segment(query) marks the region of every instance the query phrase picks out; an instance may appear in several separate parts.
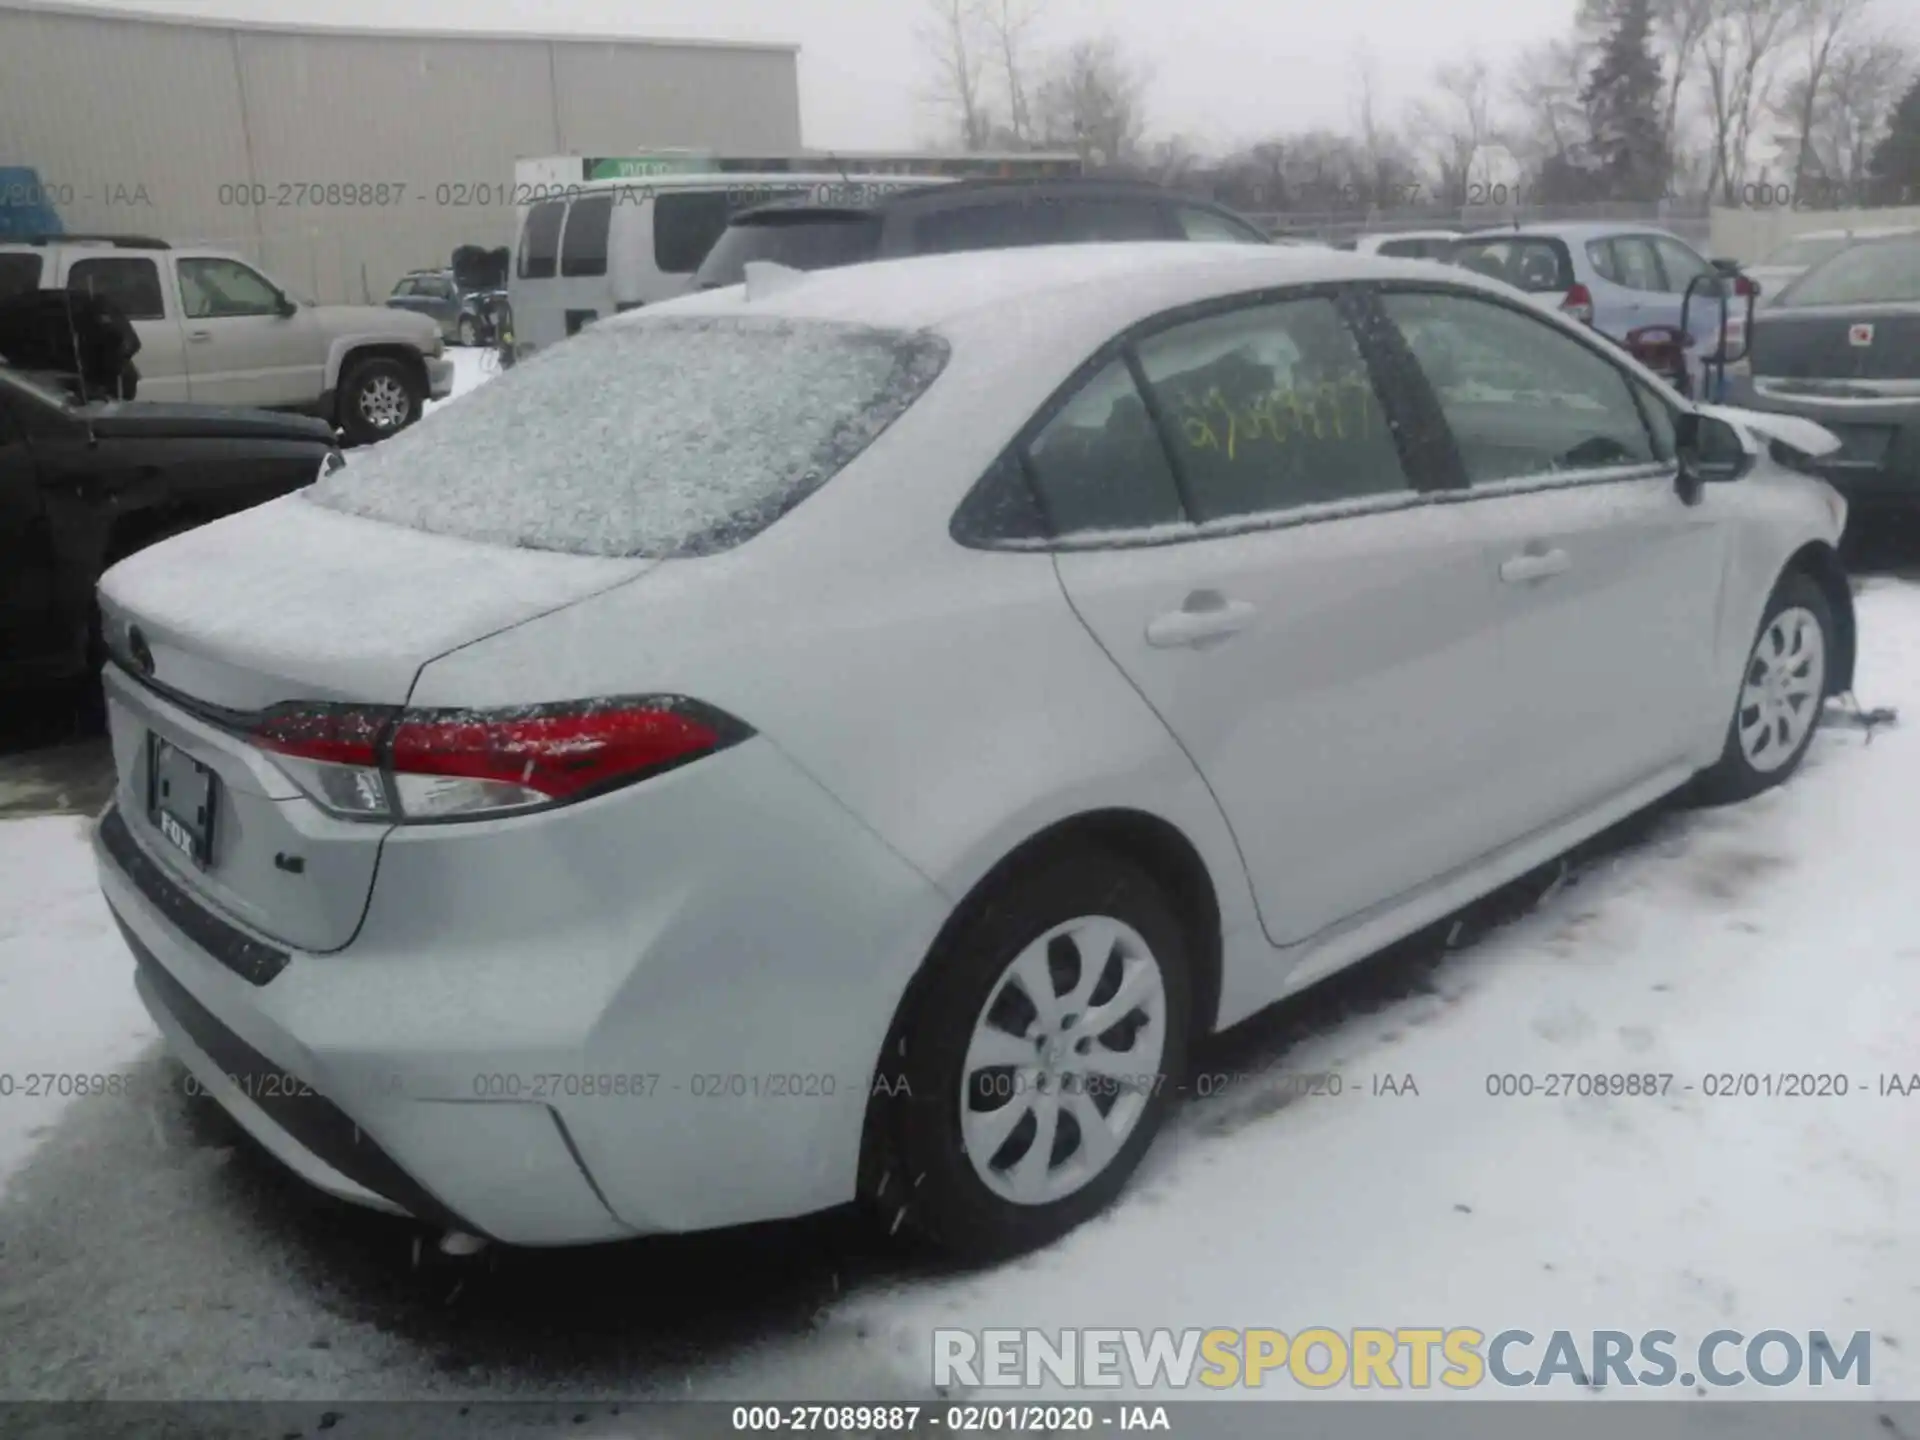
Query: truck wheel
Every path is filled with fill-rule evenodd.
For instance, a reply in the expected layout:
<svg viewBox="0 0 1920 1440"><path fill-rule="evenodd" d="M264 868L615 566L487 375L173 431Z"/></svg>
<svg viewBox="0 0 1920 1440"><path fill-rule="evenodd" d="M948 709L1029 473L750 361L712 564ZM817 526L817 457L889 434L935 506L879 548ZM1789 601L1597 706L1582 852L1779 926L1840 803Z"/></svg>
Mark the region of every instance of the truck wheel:
<svg viewBox="0 0 1920 1440"><path fill-rule="evenodd" d="M377 355L352 364L340 388L338 423L352 444L373 444L407 427L421 416L425 395L420 381L400 361Z"/></svg>

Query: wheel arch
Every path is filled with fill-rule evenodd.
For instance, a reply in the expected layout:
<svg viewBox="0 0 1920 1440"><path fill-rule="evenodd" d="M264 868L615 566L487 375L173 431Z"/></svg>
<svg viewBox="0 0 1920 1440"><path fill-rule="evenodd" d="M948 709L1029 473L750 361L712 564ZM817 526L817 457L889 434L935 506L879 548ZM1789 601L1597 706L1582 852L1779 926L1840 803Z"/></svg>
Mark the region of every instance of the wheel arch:
<svg viewBox="0 0 1920 1440"><path fill-rule="evenodd" d="M403 366L421 387L423 395L430 388L425 358L417 348L405 342L383 337L364 337L337 342L328 369L328 390L341 391L353 369L364 361L378 358L394 360Z"/></svg>
<svg viewBox="0 0 1920 1440"><path fill-rule="evenodd" d="M1068 851L1103 851L1131 861L1163 883L1191 945L1192 1037L1196 1042L1212 1032L1217 1023L1224 967L1221 907L1214 880L1198 848L1178 827L1160 816L1130 808L1108 808L1080 813L1048 825L1015 846L993 865L954 907L907 984L894 1011L877 1062L863 1126L859 1164L859 1192L870 1196L880 1181L878 1135L883 1107L905 1029L940 959L963 927L987 905L1014 874L1043 858Z"/></svg>

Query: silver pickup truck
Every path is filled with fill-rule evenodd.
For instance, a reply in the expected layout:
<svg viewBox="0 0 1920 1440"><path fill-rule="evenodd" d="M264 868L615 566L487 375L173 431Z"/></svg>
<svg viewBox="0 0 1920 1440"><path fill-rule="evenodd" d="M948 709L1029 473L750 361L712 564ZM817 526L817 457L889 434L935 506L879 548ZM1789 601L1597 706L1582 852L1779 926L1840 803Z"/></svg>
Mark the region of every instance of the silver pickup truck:
<svg viewBox="0 0 1920 1440"><path fill-rule="evenodd" d="M332 422L353 443L372 443L418 419L427 400L450 396L454 371L439 327L429 318L382 306L318 305L299 300L249 262L231 253L144 237L66 235L0 241L0 296L30 289L70 289L102 295L125 312L141 342L136 358L139 400L207 403L301 411Z"/></svg>

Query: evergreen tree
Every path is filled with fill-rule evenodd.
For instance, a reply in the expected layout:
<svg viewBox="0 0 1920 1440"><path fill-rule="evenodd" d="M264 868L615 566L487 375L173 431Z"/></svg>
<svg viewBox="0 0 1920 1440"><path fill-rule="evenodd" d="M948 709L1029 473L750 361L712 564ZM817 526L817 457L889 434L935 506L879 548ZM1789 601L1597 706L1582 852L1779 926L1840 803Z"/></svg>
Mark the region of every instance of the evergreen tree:
<svg viewBox="0 0 1920 1440"><path fill-rule="evenodd" d="M1598 60L1581 95L1590 128L1588 164L1611 199L1653 201L1663 197L1671 174L1661 113L1665 92L1661 67L1651 49L1653 22L1652 0L1607 0L1601 8L1609 23Z"/></svg>
<svg viewBox="0 0 1920 1440"><path fill-rule="evenodd" d="M1884 204L1905 205L1920 203L1920 77L1914 83L1895 107L1889 122L1889 132L1876 148L1870 163L1876 197Z"/></svg>

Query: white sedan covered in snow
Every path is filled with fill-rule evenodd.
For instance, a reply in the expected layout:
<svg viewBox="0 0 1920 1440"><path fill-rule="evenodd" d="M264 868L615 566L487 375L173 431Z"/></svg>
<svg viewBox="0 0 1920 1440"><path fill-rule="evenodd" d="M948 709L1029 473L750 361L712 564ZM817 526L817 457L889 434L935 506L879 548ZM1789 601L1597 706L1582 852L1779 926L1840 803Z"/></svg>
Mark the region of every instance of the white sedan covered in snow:
<svg viewBox="0 0 1920 1440"><path fill-rule="evenodd" d="M96 832L101 885L136 955L139 993L197 1080L283 1162L333 1194L501 1242L551 1246L792 1216L864 1196L884 1218L968 1255L998 1255L1060 1235L1117 1194L1178 1096L1194 1042L1457 907L1696 777L1707 794L1740 798L1786 778L1854 663L1853 607L1834 553L1845 506L1801 466L1833 443L1817 426L1693 408L1606 342L1467 272L1300 248L1145 244L927 258L800 276L783 272L599 324L288 498L188 534L115 567L101 585L118 795Z"/></svg>

